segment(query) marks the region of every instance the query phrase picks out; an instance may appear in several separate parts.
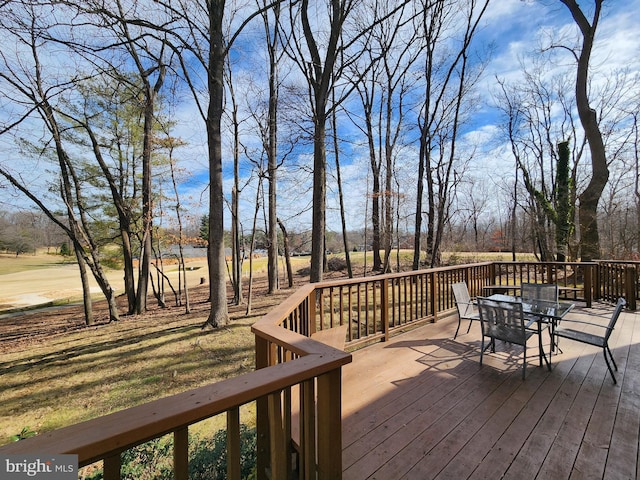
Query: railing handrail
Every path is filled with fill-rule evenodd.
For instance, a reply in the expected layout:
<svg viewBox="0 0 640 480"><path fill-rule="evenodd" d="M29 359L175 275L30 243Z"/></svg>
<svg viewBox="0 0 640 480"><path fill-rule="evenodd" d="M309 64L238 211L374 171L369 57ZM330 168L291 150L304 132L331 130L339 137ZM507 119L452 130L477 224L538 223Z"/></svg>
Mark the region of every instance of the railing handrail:
<svg viewBox="0 0 640 480"><path fill-rule="evenodd" d="M240 406L308 379L312 370L314 376L328 372L343 365L350 355L304 337L294 342L302 353L307 346L310 354L289 362L265 369L254 371L191 390L155 400L100 417L45 433L0 447L2 454L20 454L37 452L67 454L78 454L80 466L87 465L140 444Z"/></svg>

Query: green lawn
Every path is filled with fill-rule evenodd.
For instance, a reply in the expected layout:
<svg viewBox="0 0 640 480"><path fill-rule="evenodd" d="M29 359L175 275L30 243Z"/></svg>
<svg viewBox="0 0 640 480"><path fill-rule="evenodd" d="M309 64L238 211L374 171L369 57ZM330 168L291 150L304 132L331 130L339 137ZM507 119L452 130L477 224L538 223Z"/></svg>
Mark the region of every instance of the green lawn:
<svg viewBox="0 0 640 480"><path fill-rule="evenodd" d="M22 254L18 256L14 254L0 253L0 275L8 274L37 269L45 268L53 266L58 266L69 262L68 258L65 262L65 257L54 254L48 254L39 252L37 255L33 254Z"/></svg>

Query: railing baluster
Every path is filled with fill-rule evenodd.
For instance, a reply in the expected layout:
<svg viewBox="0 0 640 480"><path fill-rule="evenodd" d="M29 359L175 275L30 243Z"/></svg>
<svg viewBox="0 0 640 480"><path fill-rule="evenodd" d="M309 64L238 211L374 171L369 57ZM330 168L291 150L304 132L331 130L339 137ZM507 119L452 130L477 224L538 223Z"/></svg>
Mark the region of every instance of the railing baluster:
<svg viewBox="0 0 640 480"><path fill-rule="evenodd" d="M382 283L380 297L381 319L382 328L385 342L389 340L389 307L388 303L389 295L389 279L385 278Z"/></svg>
<svg viewBox="0 0 640 480"><path fill-rule="evenodd" d="M287 444L284 433L284 429L282 417L281 392L276 392L268 395L269 420L270 442L270 462L271 478L276 479L287 478L286 468L286 464L288 460L288 453Z"/></svg>
<svg viewBox="0 0 640 480"><path fill-rule="evenodd" d="M302 383L302 387L300 391L301 400L300 398L301 411L300 420L301 442L300 474L303 480L311 480L316 478L316 435L315 394L314 381L310 380Z"/></svg>
<svg viewBox="0 0 640 480"><path fill-rule="evenodd" d="M121 457L119 452L115 454L104 458L104 463L103 470L104 480L120 480L121 476Z"/></svg>
<svg viewBox="0 0 640 480"><path fill-rule="evenodd" d="M239 408L235 407L227 411L227 479L232 480L241 480L241 457L240 434L240 419Z"/></svg>
<svg viewBox="0 0 640 480"><path fill-rule="evenodd" d="M189 452L188 431L188 427L184 427L174 431L173 435L174 441L173 453L174 465L174 476L175 480L188 480L189 466Z"/></svg>

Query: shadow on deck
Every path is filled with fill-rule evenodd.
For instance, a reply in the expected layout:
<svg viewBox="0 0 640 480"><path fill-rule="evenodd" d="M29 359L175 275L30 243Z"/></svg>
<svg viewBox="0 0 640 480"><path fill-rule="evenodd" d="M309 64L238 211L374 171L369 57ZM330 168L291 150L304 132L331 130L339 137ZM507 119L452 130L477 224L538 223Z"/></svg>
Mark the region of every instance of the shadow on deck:
<svg viewBox="0 0 640 480"><path fill-rule="evenodd" d="M601 349L563 340L560 345L563 352L552 357L552 372L538 366L536 337L530 339L526 381L521 378L521 348L497 345L497 353L485 355L483 367L479 366L480 326L475 322L470 332L452 340L458 318L452 316L354 353L352 363L343 367L343 476L345 480L366 479L482 479L486 478L541 479L594 478L633 479L639 475L640 389L640 328L636 328L637 314L624 311L611 339L612 352L619 368L617 374L618 384L614 385L607 371ZM576 308L567 318L590 317L607 323L613 309L611 305L595 304L592 309ZM545 350L549 348L549 337L545 332Z"/></svg>

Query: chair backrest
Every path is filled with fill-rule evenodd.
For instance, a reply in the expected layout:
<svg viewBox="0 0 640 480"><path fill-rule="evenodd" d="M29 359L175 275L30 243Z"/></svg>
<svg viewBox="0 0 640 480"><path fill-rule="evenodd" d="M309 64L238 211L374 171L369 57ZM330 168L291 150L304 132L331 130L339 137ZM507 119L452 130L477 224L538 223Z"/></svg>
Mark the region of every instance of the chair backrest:
<svg viewBox="0 0 640 480"><path fill-rule="evenodd" d="M466 282L462 281L464 282L455 283L451 285L456 303L467 304L471 302L470 296Z"/></svg>
<svg viewBox="0 0 640 480"><path fill-rule="evenodd" d="M453 292L457 310L460 318L468 318L475 313L467 286L466 282L462 281L464 282L455 283L451 285Z"/></svg>
<svg viewBox="0 0 640 480"><path fill-rule="evenodd" d="M485 298L478 298L477 303L484 335L492 337L525 346L527 338L525 330L525 318L523 312L522 302L496 301Z"/></svg>
<svg viewBox="0 0 640 480"><path fill-rule="evenodd" d="M532 303L532 301L539 300L556 303L558 302L558 286L554 284L526 283L521 283L521 296L524 303Z"/></svg>
<svg viewBox="0 0 640 480"><path fill-rule="evenodd" d="M626 304L626 302L623 297L619 298L614 311L607 327L607 330L604 337L608 340L609 337L613 331L613 330L622 310Z"/></svg>

